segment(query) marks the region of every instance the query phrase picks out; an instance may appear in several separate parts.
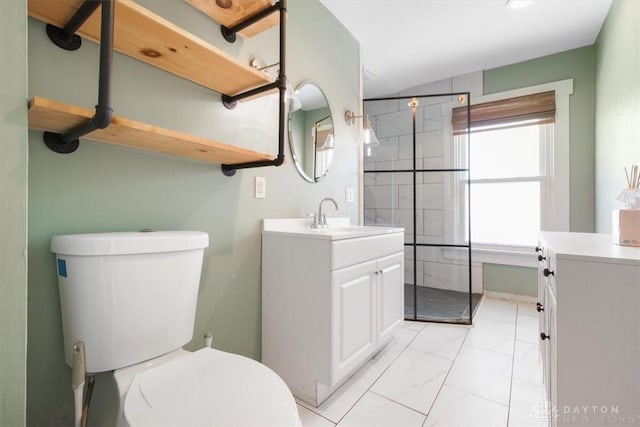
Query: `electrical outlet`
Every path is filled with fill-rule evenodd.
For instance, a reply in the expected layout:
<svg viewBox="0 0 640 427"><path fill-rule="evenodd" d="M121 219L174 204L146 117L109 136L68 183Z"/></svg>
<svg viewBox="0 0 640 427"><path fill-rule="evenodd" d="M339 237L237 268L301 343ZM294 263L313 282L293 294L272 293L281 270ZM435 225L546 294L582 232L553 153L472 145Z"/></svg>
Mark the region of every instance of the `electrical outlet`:
<svg viewBox="0 0 640 427"><path fill-rule="evenodd" d="M256 175L254 183L254 194L255 198L259 198L262 199L266 198L266 178L264 177L257 177Z"/></svg>
<svg viewBox="0 0 640 427"><path fill-rule="evenodd" d="M349 203L353 203L355 200L355 193L353 188L347 187L345 189L345 202Z"/></svg>

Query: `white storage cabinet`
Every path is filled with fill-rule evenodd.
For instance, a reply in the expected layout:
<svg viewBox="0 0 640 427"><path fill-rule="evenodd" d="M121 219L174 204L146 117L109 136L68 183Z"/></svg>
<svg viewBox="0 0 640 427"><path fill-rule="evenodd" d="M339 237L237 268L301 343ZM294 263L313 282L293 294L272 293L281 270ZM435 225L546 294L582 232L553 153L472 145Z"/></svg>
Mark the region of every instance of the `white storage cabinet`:
<svg viewBox="0 0 640 427"><path fill-rule="evenodd" d="M540 265L539 274L540 351L543 363L543 377L549 408L548 423L552 426L616 426L640 424L640 248L625 247L612 244L610 234L541 232L538 249Z"/></svg>

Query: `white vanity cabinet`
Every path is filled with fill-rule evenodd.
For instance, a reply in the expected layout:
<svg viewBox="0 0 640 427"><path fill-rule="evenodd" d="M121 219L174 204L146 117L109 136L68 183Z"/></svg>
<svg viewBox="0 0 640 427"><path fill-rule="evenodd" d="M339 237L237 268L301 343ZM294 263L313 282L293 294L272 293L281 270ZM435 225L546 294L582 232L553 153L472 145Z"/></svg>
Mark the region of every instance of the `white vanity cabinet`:
<svg viewBox="0 0 640 427"><path fill-rule="evenodd" d="M404 253L398 253L373 261L362 263L332 271L332 318L333 322L332 333L334 338L333 355L332 378L337 379L343 378L371 357L379 346L389 341L396 330L403 320L403 287Z"/></svg>
<svg viewBox="0 0 640 427"><path fill-rule="evenodd" d="M550 413L548 419L550 426L570 426L635 425L640 422L640 249L612 244L609 234L544 232L540 236L539 253L540 257L539 276L540 350L543 363L543 376Z"/></svg>
<svg viewBox="0 0 640 427"><path fill-rule="evenodd" d="M313 231L306 229L291 231L269 226L273 220L265 220L262 241L262 362L281 376L296 397L317 407L352 374L386 344L401 325L404 317L404 272L403 229L393 228L354 227L353 232L345 228Z"/></svg>

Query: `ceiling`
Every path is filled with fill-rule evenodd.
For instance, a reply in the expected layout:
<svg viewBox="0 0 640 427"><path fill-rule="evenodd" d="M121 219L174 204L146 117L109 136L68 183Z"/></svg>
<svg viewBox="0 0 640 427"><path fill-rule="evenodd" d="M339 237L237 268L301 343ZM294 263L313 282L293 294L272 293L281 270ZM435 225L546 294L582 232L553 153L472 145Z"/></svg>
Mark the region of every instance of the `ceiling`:
<svg viewBox="0 0 640 427"><path fill-rule="evenodd" d="M361 44L364 73L364 87L365 97L388 95L413 86L475 71L488 69L589 45L594 43L611 4L611 0L532 0L527 7L515 8L506 5L506 0L320 0L329 10L353 35Z"/></svg>

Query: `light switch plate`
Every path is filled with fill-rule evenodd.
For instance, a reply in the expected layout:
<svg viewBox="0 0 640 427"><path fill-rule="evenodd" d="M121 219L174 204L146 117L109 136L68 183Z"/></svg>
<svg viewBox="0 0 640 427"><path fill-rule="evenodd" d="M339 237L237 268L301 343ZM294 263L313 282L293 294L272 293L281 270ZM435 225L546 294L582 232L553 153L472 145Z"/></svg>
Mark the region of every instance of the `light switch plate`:
<svg viewBox="0 0 640 427"><path fill-rule="evenodd" d="M355 193L353 188L347 187L345 189L345 202L349 203L353 203L355 200Z"/></svg>
<svg viewBox="0 0 640 427"><path fill-rule="evenodd" d="M264 177L260 177L256 176L254 182L254 192L255 198L259 198L262 199L266 198L266 178Z"/></svg>

